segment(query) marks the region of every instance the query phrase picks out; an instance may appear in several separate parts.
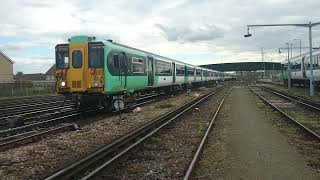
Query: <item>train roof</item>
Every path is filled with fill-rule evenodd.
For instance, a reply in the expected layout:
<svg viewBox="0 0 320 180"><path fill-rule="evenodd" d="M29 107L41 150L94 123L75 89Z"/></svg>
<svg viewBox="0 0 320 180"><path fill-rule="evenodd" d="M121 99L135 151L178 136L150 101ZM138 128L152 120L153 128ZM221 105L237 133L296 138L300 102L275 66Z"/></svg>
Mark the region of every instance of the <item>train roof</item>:
<svg viewBox="0 0 320 180"><path fill-rule="evenodd" d="M136 53L141 53L141 55L150 56L152 56L160 60L166 60L176 62L180 64L183 64L190 67L195 67L195 68L204 70L212 72L220 72L215 70L204 68L199 66L186 63L181 61L166 57L156 54L139 49L122 44L115 42L114 41L109 39L97 38L93 36L73 36L67 40L71 43L75 43L92 42L101 42L107 45L110 45L115 47L116 48L124 48L128 50L130 50Z"/></svg>
<svg viewBox="0 0 320 180"><path fill-rule="evenodd" d="M293 61L301 60L301 58L305 57L309 57L310 55L310 51L307 52L297 56L293 56L295 57L290 58L290 62L295 62ZM318 54L320 54L320 50L318 49L316 50L314 50L312 51L313 55ZM287 62L287 59L281 62L284 64L288 63Z"/></svg>
<svg viewBox="0 0 320 180"><path fill-rule="evenodd" d="M177 60L163 56L156 54L150 52L135 48L125 45L109 40L107 40L108 42L113 44L114 45L122 47L129 49L136 50L134 51L139 51L145 53L147 56L150 55L160 60L167 60L175 62L189 66L195 67L199 69L202 69L207 71L216 72L220 72L218 71L217 71L210 69L205 68L195 65L190 64Z"/></svg>

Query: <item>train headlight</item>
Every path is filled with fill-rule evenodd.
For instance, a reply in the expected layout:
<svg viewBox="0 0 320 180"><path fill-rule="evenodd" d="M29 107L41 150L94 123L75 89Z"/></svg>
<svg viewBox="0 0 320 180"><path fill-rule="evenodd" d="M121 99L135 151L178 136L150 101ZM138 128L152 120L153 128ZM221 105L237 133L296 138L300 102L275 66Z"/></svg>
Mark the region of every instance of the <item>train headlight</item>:
<svg viewBox="0 0 320 180"><path fill-rule="evenodd" d="M98 79L99 81L98 77L94 77L93 85L96 87L99 85L99 82Z"/></svg>
<svg viewBox="0 0 320 180"><path fill-rule="evenodd" d="M60 85L62 86L60 87L65 87L66 86L66 82L64 81L62 81Z"/></svg>

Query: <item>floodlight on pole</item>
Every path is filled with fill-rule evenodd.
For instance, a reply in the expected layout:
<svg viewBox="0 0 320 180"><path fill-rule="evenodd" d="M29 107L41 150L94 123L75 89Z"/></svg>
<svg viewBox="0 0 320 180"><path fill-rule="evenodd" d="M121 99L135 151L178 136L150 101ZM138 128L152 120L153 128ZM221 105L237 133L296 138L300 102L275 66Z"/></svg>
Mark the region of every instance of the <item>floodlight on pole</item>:
<svg viewBox="0 0 320 180"><path fill-rule="evenodd" d="M314 80L313 69L314 63L313 65L312 50L313 50L312 45L312 27L320 25L320 22L314 23L308 22L310 23L300 24L271 24L253 25L247 25L247 34L243 36L246 37L250 37L253 35L249 33L249 28L252 27L263 27L270 26L274 27L285 26L305 27L307 27L309 30L309 41L310 61L310 96L313 96L314 94Z"/></svg>
<svg viewBox="0 0 320 180"><path fill-rule="evenodd" d="M247 34L244 35L245 38L253 36L252 35L251 33L250 35L249 28L250 27L247 27Z"/></svg>

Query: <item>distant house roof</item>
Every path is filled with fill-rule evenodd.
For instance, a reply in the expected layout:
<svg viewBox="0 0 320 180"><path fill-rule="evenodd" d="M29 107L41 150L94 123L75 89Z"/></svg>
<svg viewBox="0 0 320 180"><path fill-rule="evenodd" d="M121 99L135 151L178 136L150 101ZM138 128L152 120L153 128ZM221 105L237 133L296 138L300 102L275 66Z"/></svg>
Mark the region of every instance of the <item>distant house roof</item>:
<svg viewBox="0 0 320 180"><path fill-rule="evenodd" d="M42 73L37 73L33 74L24 74L20 76L20 79L27 80L37 81L41 81L46 80L46 75Z"/></svg>
<svg viewBox="0 0 320 180"><path fill-rule="evenodd" d="M54 75L55 73L56 67L55 63L53 66L48 69L50 70L46 70L48 71L44 74L47 75Z"/></svg>
<svg viewBox="0 0 320 180"><path fill-rule="evenodd" d="M4 52L0 50L0 54L6 58L7 60L13 64L16 63L14 61L9 58L5 53L4 55Z"/></svg>

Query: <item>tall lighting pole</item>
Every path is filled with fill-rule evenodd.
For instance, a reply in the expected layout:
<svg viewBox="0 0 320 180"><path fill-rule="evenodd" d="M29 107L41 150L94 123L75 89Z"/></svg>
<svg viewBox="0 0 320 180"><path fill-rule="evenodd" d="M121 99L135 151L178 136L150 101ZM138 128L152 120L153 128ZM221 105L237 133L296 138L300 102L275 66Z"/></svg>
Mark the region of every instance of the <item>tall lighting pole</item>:
<svg viewBox="0 0 320 180"><path fill-rule="evenodd" d="M264 54L263 47L261 47L261 57L262 61L263 73L263 79L264 79L266 75L265 68L264 58Z"/></svg>
<svg viewBox="0 0 320 180"><path fill-rule="evenodd" d="M290 46L289 48L289 43L286 43L288 51L287 60L288 66L287 64L288 74L288 91L292 90L291 89L291 68L290 59L289 52Z"/></svg>
<svg viewBox="0 0 320 180"><path fill-rule="evenodd" d="M243 36L246 37L250 37L253 35L249 33L249 28L252 27L258 27L273 26L271 27L280 26L290 26L303 27L307 27L309 30L309 42L310 60L310 65L311 63L310 70L310 96L313 96L314 94L314 81L313 70L313 66L312 49L312 27L320 25L320 22L314 23L308 22L310 23L302 24L273 24L255 25L247 25L247 34Z"/></svg>
<svg viewBox="0 0 320 180"><path fill-rule="evenodd" d="M302 48L301 43L301 39L292 39L295 40L299 40L299 46L300 54L298 55L301 55L301 50Z"/></svg>
<svg viewBox="0 0 320 180"><path fill-rule="evenodd" d="M292 52L293 50L293 44L291 42L290 47L290 58L294 57L293 56Z"/></svg>

